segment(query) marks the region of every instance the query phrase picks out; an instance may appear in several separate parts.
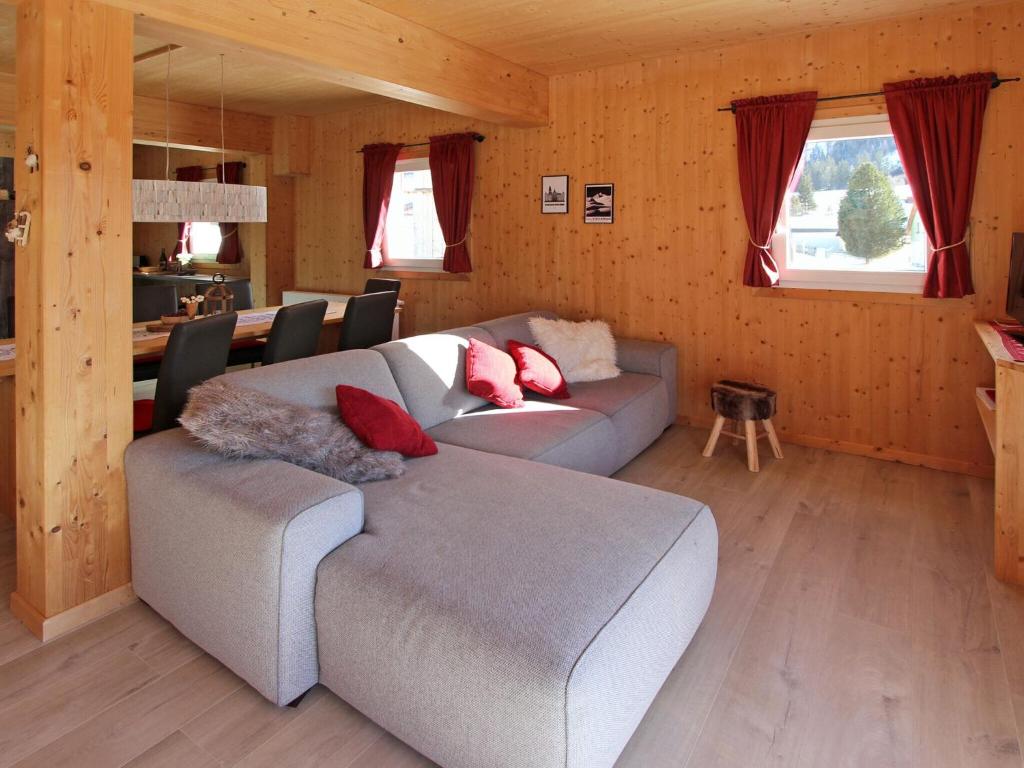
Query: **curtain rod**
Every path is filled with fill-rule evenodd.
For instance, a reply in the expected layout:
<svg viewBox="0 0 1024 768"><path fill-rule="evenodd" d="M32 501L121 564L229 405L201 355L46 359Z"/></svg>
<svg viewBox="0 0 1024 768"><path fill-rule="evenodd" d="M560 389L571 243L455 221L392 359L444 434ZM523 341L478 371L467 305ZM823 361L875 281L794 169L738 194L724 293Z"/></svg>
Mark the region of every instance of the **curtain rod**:
<svg viewBox="0 0 1024 768"><path fill-rule="evenodd" d="M817 103L870 97L883 96L885 91L878 91L874 92L870 92L822 97L817 98ZM991 87L994 89L1007 82L1020 82L1022 77L1000 78L994 76ZM719 112L730 112L735 113L737 108L733 105L716 109Z"/></svg>
<svg viewBox="0 0 1024 768"><path fill-rule="evenodd" d="M430 142L424 142L409 144L403 144L402 147L405 148L418 147L425 146L429 146ZM473 138L476 142L480 143L484 141L486 137L480 134L474 134ZM357 153L363 153L363 149L359 149L354 151Z"/></svg>

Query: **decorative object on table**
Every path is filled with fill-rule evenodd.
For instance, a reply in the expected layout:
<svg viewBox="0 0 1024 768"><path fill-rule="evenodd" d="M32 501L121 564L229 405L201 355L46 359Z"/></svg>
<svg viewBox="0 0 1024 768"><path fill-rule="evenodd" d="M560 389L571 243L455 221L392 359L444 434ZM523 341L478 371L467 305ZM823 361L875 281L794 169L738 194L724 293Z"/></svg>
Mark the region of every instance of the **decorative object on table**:
<svg viewBox="0 0 1024 768"><path fill-rule="evenodd" d="M205 311L205 315L212 315L230 312L233 310L234 300L234 295L230 288L227 287L225 274L217 273L212 278L213 285L205 293L206 306Z"/></svg>
<svg viewBox="0 0 1024 768"><path fill-rule="evenodd" d="M180 420L181 425L207 448L232 458L279 459L348 483L358 483L400 476L405 471L401 455L391 451L377 451L366 447L338 415L313 408L284 401L253 389L237 387L219 380L210 380L193 389Z"/></svg>
<svg viewBox="0 0 1024 768"><path fill-rule="evenodd" d="M194 295L192 296L181 297L180 302L184 307L186 313L189 319L195 319L199 305L205 301L205 297L202 295Z"/></svg>
<svg viewBox="0 0 1024 768"><path fill-rule="evenodd" d="M585 210L584 223L611 224L614 220L614 184L609 183L605 184L585 184Z"/></svg>
<svg viewBox="0 0 1024 768"><path fill-rule="evenodd" d="M160 319L160 323L147 324L147 330L164 330L166 326L171 326L186 322L193 319L183 312L171 315L162 315Z"/></svg>
<svg viewBox="0 0 1024 768"><path fill-rule="evenodd" d="M546 214L568 214L568 187L569 179L568 175L541 176L541 196L542 202L541 213Z"/></svg>
<svg viewBox="0 0 1024 768"><path fill-rule="evenodd" d="M166 164L164 180L137 179L132 181L133 207L133 222L223 222L235 224L239 222L267 222L267 191L265 186L225 183L205 183L199 180L189 181L170 180L169 131L165 137ZM220 67L221 91L220 124L223 138L224 113L223 104L224 78L224 59L221 53ZM169 82L171 48L167 49L167 79ZM222 142L220 164L224 164L225 149ZM165 98L165 109L169 111L169 99Z"/></svg>
<svg viewBox="0 0 1024 768"><path fill-rule="evenodd" d="M713 385L711 391L711 404L717 416L702 456L711 457L721 434L746 441L748 469L752 472L759 472L757 440L767 436L775 458L782 459L783 453L771 421L776 411L776 393L766 386L730 380L721 380ZM744 428L744 434L723 430L726 419L734 421L738 431L740 422ZM766 430L759 435L755 426L759 420Z"/></svg>
<svg viewBox="0 0 1024 768"><path fill-rule="evenodd" d="M607 323L597 320L577 322L533 316L529 321L530 329L542 350L553 358L567 383L595 381L618 377L622 371L617 367L615 340Z"/></svg>

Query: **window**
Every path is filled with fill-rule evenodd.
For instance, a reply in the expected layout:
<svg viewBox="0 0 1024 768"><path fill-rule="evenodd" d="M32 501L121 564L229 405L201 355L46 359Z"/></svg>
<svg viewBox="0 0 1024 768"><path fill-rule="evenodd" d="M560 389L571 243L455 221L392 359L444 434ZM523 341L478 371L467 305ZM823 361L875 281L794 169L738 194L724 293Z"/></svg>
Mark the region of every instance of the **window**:
<svg viewBox="0 0 1024 768"><path fill-rule="evenodd" d="M219 223L203 222L193 222L191 226L189 240L192 256L200 260L209 259L215 259L219 251L222 238Z"/></svg>
<svg viewBox="0 0 1024 768"><path fill-rule="evenodd" d="M386 222L387 253L385 266L440 270L445 248L445 244L434 206L432 181L427 158L416 158L397 161L393 189Z"/></svg>
<svg viewBox="0 0 1024 768"><path fill-rule="evenodd" d="M780 270L781 286L831 289L917 293L923 289L928 255L928 245L886 115L814 121L803 155L797 181L784 207L773 248Z"/></svg>

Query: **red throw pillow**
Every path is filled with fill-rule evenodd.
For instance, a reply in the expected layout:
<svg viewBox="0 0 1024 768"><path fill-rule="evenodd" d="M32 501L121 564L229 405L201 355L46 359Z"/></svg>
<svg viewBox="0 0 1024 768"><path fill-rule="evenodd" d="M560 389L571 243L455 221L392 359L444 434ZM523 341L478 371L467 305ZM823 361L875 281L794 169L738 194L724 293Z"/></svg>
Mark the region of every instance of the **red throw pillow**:
<svg viewBox="0 0 1024 768"><path fill-rule="evenodd" d="M407 457L417 457L435 455L438 451L436 444L422 429L415 419L395 402L359 388L339 384L336 388L336 396L341 419L364 444L373 449L398 452Z"/></svg>
<svg viewBox="0 0 1024 768"><path fill-rule="evenodd" d="M527 389L547 397L558 399L565 399L571 396L566 382L555 360L540 348L510 339L507 345L518 372L518 382Z"/></svg>
<svg viewBox="0 0 1024 768"><path fill-rule="evenodd" d="M523 393L516 381L517 372L515 363L510 355L490 345L471 338L467 349L465 370L467 387L469 392L503 408L518 408L523 406Z"/></svg>

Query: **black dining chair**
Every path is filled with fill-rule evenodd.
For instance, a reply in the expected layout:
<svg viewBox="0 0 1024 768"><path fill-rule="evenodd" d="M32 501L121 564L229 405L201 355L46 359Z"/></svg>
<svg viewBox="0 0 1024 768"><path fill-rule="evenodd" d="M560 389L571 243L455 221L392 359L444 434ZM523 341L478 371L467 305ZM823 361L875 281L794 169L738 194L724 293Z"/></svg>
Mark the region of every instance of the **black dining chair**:
<svg viewBox="0 0 1024 768"><path fill-rule="evenodd" d="M392 291L380 293L372 293L350 297L347 301L340 334L339 350L365 349L391 341L398 293Z"/></svg>
<svg viewBox="0 0 1024 768"><path fill-rule="evenodd" d="M387 292L394 291L396 295L400 293L401 280L384 278L369 278L366 282L364 290L364 294Z"/></svg>
<svg viewBox="0 0 1024 768"><path fill-rule="evenodd" d="M177 288L172 284L141 284L133 284L132 290L133 308L133 323L148 322L160 320L161 316L177 314L179 310Z"/></svg>
<svg viewBox="0 0 1024 768"><path fill-rule="evenodd" d="M228 360L228 366L259 363L265 366L287 361L309 357L315 354L328 305L327 300L316 300L282 307L277 312L265 343L261 343L257 346L240 346L232 345Z"/></svg>
<svg viewBox="0 0 1024 768"><path fill-rule="evenodd" d="M186 404L189 390L207 380L225 372L230 347L238 316L231 312L176 325L171 330L159 369L154 400L138 400L134 402L135 435L154 433L175 427Z"/></svg>

